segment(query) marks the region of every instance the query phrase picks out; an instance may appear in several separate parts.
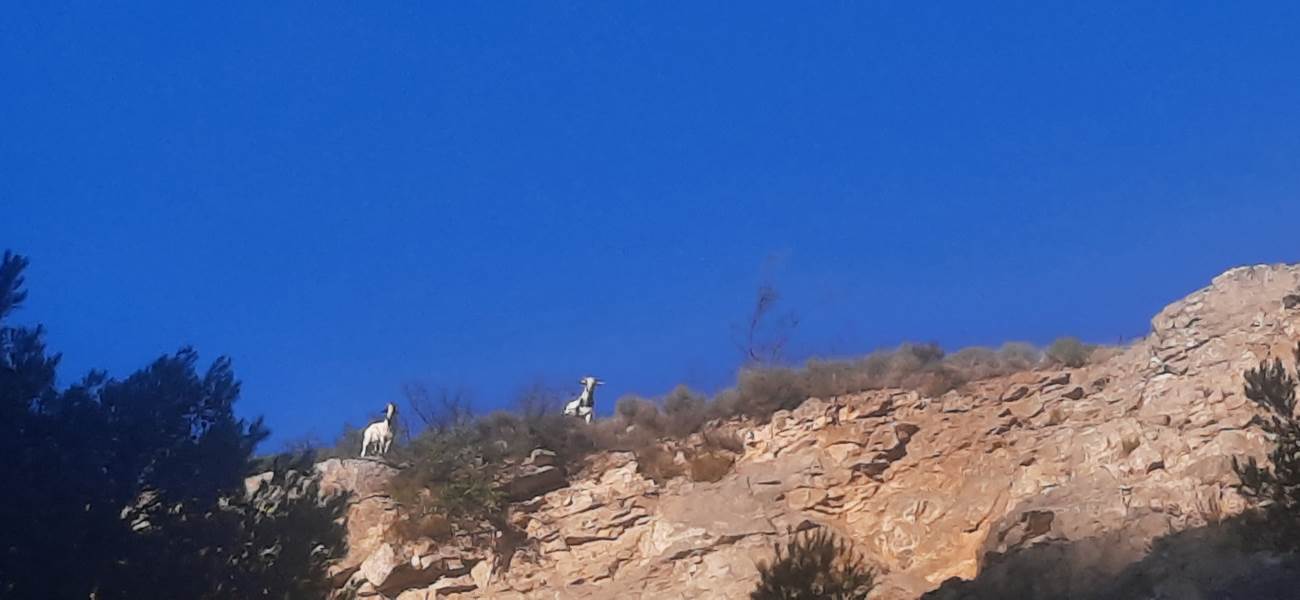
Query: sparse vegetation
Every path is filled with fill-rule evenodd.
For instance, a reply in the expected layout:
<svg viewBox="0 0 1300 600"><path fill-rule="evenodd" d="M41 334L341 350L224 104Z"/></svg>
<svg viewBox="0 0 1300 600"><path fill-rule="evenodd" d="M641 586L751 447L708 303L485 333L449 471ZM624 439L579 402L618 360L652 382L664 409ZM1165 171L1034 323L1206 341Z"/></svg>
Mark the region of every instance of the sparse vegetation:
<svg viewBox="0 0 1300 600"><path fill-rule="evenodd" d="M1075 337L1062 337L1053 341L1048 347L1045 353L1047 359L1053 364L1071 368L1076 368L1084 366L1088 363L1097 346L1085 343Z"/></svg>
<svg viewBox="0 0 1300 600"><path fill-rule="evenodd" d="M698 482L717 481L729 473L745 448L742 439L721 424L732 417L764 421L778 411L795 409L809 398L829 398L875 389L896 388L916 390L927 396L939 396L971 382L1035 368L1044 364L1080 364L1092 349L1071 338L1059 339L1047 353L1027 343L1008 343L999 348L970 347L949 355L936 343L909 344L851 359L809 359L801 368L777 363L797 320L793 314L775 314L779 295L771 285L763 285L745 325L737 328L737 343L746 357L734 386L710 398L681 385L659 399L630 395L617 399L613 416L587 424L559 414L564 396L537 384L520 393L517 412L496 412L478 418L472 414L467 392L406 386L407 402L422 428L393 458L411 464L392 484L392 493L407 508L410 532L432 531L427 537L501 517L503 499L498 489L504 470L540 447L556 452L558 463L569 466L572 476L594 451L633 452L640 474L661 484L685 475ZM357 446L350 429L339 443Z"/></svg>
<svg viewBox="0 0 1300 600"><path fill-rule="evenodd" d="M703 448L708 450L729 452L735 454L741 454L744 450L744 443L740 436L734 431L716 428L712 428L704 431L702 435L703 444Z"/></svg>
<svg viewBox="0 0 1300 600"><path fill-rule="evenodd" d="M677 463L673 454L657 444L650 444L635 451L637 460L638 472L647 478L659 484L663 484L672 479L684 475L685 469Z"/></svg>
<svg viewBox="0 0 1300 600"><path fill-rule="evenodd" d="M1026 343L1008 343L999 348L968 348L948 356L936 343L908 344L855 359L811 359L801 368L752 364L739 371L736 385L711 399L682 385L659 399L630 395L616 400L614 416L588 425L558 414L563 396L538 385L529 386L517 399L518 412L495 412L483 417L473 417L465 393L409 386L405 389L412 408L425 430L395 456L412 464L394 483L394 495L411 508L410 517L418 521L437 514L459 525L496 517L502 505L494 486L505 464L523 459L535 448L554 450L561 465L579 465L594 451L633 452L642 475L661 483L686 475L697 481L716 481L728 473L745 446L733 431L719 428L720 421L735 417L763 420L780 410L792 410L811 397L827 398L874 389L891 388L913 389L934 397L973 381L1034 368L1045 361L1044 353ZM350 429L339 442L356 445ZM697 447L681 443L699 434Z"/></svg>
<svg viewBox="0 0 1300 600"><path fill-rule="evenodd" d="M470 427L458 427L445 430L430 429L415 439L405 450L411 464L390 481L389 490L395 500L401 503L411 518L421 519L436 514L457 523L468 524L496 516L502 507L502 495L497 485L497 476L501 463L498 449L484 440Z"/></svg>
<svg viewBox="0 0 1300 600"><path fill-rule="evenodd" d="M865 600L873 587L875 572L849 542L839 538L827 530L820 529L791 535L787 543L774 545L774 560L759 565L760 582L750 596L752 600Z"/></svg>
<svg viewBox="0 0 1300 600"><path fill-rule="evenodd" d="M715 482L721 480L733 467L735 459L730 456L715 452L706 452L696 455L688 460L689 473L692 480L698 482Z"/></svg>
<svg viewBox="0 0 1300 600"><path fill-rule="evenodd" d="M701 429L709 417L708 398L683 385L679 385L663 399L662 404L665 420L664 424L666 432L672 437L683 438Z"/></svg>
<svg viewBox="0 0 1300 600"><path fill-rule="evenodd" d="M998 349L972 347L947 355L936 343L904 344L895 349L877 351L860 358L835 360L811 359L801 369L789 367L751 367L740 370L735 388L720 393L714 403L712 414L719 417L742 416L763 419L777 411L793 409L810 397L827 398L874 389L897 388L917 390L928 396L937 396L970 382L1032 369L1044 363L1044 353L1027 343L1011 342Z"/></svg>

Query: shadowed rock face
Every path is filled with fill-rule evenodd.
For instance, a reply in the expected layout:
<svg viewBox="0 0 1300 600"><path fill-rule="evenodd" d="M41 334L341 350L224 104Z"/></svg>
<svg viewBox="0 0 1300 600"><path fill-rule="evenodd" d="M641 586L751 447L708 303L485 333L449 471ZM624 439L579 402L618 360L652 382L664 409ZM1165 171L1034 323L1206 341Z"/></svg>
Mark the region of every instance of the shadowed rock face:
<svg viewBox="0 0 1300 600"><path fill-rule="evenodd" d="M1242 372L1270 355L1288 357L1300 334L1300 303L1287 298L1300 292L1300 268L1285 266L1235 268L1153 318L1151 335L1103 363L1078 369L1022 373L973 383L937 398L893 389L807 402L795 410L778 413L765 425L735 424L747 444L732 473L712 484L677 479L661 486L639 476L631 455L605 454L566 487L538 486L536 497L522 484L510 520L527 538L507 562L484 550L442 548L387 540L393 505L372 483L392 474L364 461L329 461L321 467L332 483L363 488L349 522L352 551L338 575L362 585L362 595L416 599L459 593L461 598L746 598L757 578L756 566L786 530L823 524L854 540L883 569L875 599L917 598L953 578L1048 578L1041 569L1051 570L1051 597L1083 597L1144 564L1144 590L1159 589L1161 579L1177 598L1212 597L1217 582L1176 574L1173 566L1156 567L1152 544L1229 521L1246 506L1234 489L1231 456L1265 456L1265 439L1250 423L1255 410L1242 394ZM1215 544L1189 544L1167 555L1183 563L1211 565ZM986 598L953 580L937 598ZM391 573L421 573L400 585ZM1042 554L1035 561L1009 560L1032 551ZM1243 565L1265 559L1241 551Z"/></svg>

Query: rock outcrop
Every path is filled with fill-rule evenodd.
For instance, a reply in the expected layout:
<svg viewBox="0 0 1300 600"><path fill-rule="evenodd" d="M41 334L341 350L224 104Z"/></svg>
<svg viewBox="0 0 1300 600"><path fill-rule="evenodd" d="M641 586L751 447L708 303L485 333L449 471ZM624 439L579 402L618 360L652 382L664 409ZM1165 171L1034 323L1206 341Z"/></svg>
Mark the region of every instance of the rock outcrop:
<svg viewBox="0 0 1300 600"><path fill-rule="evenodd" d="M1234 487L1233 456L1265 456L1266 440L1251 422L1256 410L1242 394L1242 372L1268 356L1288 357L1300 335L1300 267L1260 266L1233 269L1153 318L1151 335L1102 363L1078 369L1027 372L979 382L934 398L913 391L883 390L827 399L813 399L760 425L737 424L746 446L730 474L711 484L681 478L659 485L641 476L630 454L607 454L566 485L542 463L512 491L511 523L523 536L506 557L468 547L394 543L388 534L396 514L380 483L393 472L379 463L351 460L321 463L328 485L353 490L356 496L349 523L350 554L337 569L338 581L361 586L362 596L409 599L446 597L511 599L746 598L757 577L756 565L788 531L825 525L855 541L882 570L874 598L980 598L979 592L956 581L995 576L1018 578L1004 558L1042 547L1059 571L1040 591L1050 597L1085 596L1149 557L1158 540L1217 528L1246 507ZM1191 599L1204 588L1196 572L1169 571L1161 585Z"/></svg>

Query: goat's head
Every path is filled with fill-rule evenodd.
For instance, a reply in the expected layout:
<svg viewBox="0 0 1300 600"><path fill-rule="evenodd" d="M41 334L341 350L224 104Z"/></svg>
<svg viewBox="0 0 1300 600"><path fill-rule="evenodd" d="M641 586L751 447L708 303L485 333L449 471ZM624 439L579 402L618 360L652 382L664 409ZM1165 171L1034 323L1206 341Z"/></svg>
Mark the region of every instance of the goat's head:
<svg viewBox="0 0 1300 600"><path fill-rule="evenodd" d="M593 390L597 386L606 383L595 378L590 376L588 376L581 379L580 382L586 389Z"/></svg>
<svg viewBox="0 0 1300 600"><path fill-rule="evenodd" d="M391 420L395 415L397 411L396 405L392 403L387 403L386 408L385 415L386 419Z"/></svg>

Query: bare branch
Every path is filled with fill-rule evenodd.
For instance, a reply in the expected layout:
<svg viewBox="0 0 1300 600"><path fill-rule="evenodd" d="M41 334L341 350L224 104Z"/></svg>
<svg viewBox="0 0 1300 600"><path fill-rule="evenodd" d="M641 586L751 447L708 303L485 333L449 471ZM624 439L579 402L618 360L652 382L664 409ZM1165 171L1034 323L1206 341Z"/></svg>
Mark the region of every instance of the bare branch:
<svg viewBox="0 0 1300 600"><path fill-rule="evenodd" d="M471 395L463 388L450 389L445 386L438 386L432 389L421 383L412 382L403 385L402 389L411 413L417 417L424 428L442 431L469 423L473 416Z"/></svg>
<svg viewBox="0 0 1300 600"><path fill-rule="evenodd" d="M759 284L752 310L742 331L733 332L733 341L749 363L768 364L779 362L793 332L799 323L798 317L792 312L779 315L772 314L781 298L776 286L767 280Z"/></svg>

